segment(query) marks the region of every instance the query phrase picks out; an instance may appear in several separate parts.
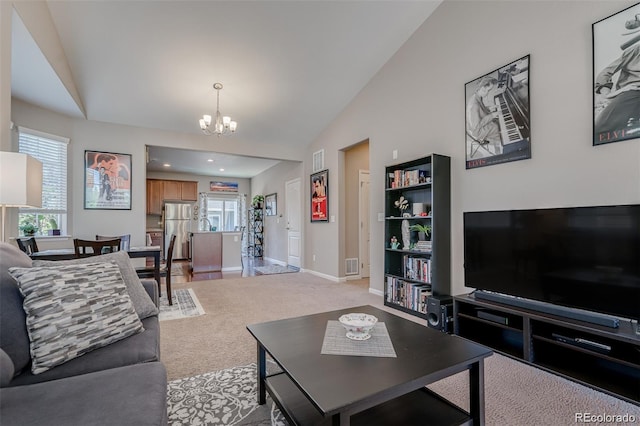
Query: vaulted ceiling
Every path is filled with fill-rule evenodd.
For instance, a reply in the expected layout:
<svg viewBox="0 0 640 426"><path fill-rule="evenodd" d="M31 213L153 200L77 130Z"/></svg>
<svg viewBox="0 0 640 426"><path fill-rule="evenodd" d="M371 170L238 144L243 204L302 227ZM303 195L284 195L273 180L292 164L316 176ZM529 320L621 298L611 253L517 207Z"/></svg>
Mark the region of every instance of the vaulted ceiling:
<svg viewBox="0 0 640 426"><path fill-rule="evenodd" d="M12 36L12 97L66 114L104 122L189 133L200 133L198 120L204 113L214 115L216 99L212 84L219 81L225 86L220 93L220 111L238 121L238 133L232 136L255 144L308 145L348 104L442 1L57 1L46 2L77 92L76 100L63 85L60 76L41 52L18 14L14 13Z"/></svg>

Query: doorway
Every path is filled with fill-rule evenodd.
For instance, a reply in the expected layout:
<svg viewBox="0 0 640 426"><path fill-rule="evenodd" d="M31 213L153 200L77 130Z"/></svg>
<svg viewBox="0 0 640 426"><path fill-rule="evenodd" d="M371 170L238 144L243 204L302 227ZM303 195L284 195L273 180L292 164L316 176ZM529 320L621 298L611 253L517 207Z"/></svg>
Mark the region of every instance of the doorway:
<svg viewBox="0 0 640 426"><path fill-rule="evenodd" d="M370 211L369 206L370 198L370 176L368 170L359 170L359 228L359 248L360 270L360 276L367 279L370 275L370 217L369 215Z"/></svg>
<svg viewBox="0 0 640 426"><path fill-rule="evenodd" d="M285 206L287 225L287 262L289 266L300 268L301 264L301 182L300 177L292 180L285 182Z"/></svg>

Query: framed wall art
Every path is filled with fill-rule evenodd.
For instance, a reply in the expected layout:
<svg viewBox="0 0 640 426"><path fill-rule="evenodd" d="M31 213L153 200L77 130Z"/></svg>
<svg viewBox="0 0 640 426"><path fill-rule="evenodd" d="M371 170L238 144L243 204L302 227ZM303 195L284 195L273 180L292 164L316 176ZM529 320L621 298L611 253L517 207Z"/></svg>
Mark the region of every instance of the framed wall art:
<svg viewBox="0 0 640 426"><path fill-rule="evenodd" d="M239 186L238 182L230 182L214 181L210 181L210 192L238 192L238 186Z"/></svg>
<svg viewBox="0 0 640 426"><path fill-rule="evenodd" d="M276 216L277 214L277 195L278 194L274 193L265 196L265 215L268 216Z"/></svg>
<svg viewBox="0 0 640 426"><path fill-rule="evenodd" d="M84 163L85 170L84 177L84 209L90 209L131 210L131 174L132 160L130 154L125 154L85 150Z"/></svg>
<svg viewBox="0 0 640 426"><path fill-rule="evenodd" d="M475 168L531 158L529 88L529 72L530 56L527 55L502 67L465 84L465 108L466 169Z"/></svg>
<svg viewBox="0 0 640 426"><path fill-rule="evenodd" d="M319 172L312 174L310 178L311 190L311 222L329 222L328 213L328 170L324 170Z"/></svg>
<svg viewBox="0 0 640 426"><path fill-rule="evenodd" d="M640 62L640 2L632 6L592 24L593 47L593 146L632 139L640 138L640 82L639 78Z"/></svg>

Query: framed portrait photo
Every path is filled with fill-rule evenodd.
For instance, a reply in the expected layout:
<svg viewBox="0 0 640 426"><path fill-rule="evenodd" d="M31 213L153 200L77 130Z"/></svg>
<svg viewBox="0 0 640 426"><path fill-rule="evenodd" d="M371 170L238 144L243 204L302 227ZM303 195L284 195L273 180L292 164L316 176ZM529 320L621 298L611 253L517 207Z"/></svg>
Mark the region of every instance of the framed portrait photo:
<svg viewBox="0 0 640 426"><path fill-rule="evenodd" d="M312 174L310 178L311 210L311 222L329 222L328 211L328 170L324 170L319 172Z"/></svg>
<svg viewBox="0 0 640 426"><path fill-rule="evenodd" d="M265 196L265 212L266 216L276 216L277 214L277 195L278 194L274 193Z"/></svg>
<svg viewBox="0 0 640 426"><path fill-rule="evenodd" d="M530 122L529 79L530 56L527 55L465 84L465 131L466 153L465 159L466 169L470 169L531 158Z"/></svg>
<svg viewBox="0 0 640 426"><path fill-rule="evenodd" d="M640 81L638 81L638 73L640 69L640 2L592 25L593 43L593 146L633 139L640 138Z"/></svg>
<svg viewBox="0 0 640 426"><path fill-rule="evenodd" d="M130 154L125 154L86 150L84 158L84 209L131 210L131 176L132 160Z"/></svg>

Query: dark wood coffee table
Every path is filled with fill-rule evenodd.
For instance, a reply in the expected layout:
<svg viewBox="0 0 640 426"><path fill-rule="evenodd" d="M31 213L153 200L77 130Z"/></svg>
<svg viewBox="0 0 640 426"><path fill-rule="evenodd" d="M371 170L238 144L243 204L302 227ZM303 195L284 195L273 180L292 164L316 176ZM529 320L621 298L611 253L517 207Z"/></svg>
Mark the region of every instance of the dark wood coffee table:
<svg viewBox="0 0 640 426"><path fill-rule="evenodd" d="M257 341L258 375L258 403L265 404L267 390L290 423L301 425L358 425L473 424L484 425L484 359L493 353L490 349L458 337L439 332L371 306L361 306L342 310L250 325L246 327ZM385 324L396 352L397 358L332 355L322 355L321 350L328 320L337 320L341 315L350 312L362 312L374 315ZM470 411L466 412L423 386L464 370L469 370ZM269 354L284 372L267 376L265 352Z"/></svg>

